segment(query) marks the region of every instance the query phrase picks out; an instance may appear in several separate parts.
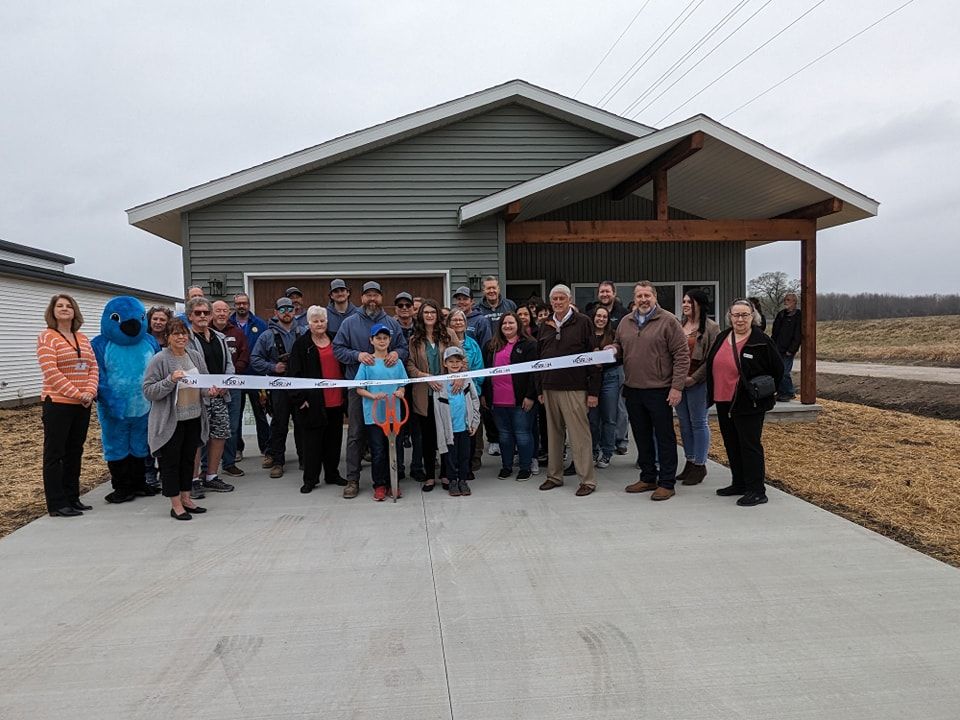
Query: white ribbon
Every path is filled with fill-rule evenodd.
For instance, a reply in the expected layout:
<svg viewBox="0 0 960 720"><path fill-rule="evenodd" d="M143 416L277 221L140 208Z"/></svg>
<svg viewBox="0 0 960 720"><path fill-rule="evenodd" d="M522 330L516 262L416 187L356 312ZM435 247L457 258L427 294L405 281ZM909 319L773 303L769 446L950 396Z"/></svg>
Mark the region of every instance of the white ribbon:
<svg viewBox="0 0 960 720"><path fill-rule="evenodd" d="M337 380L267 376L205 374L188 376L180 379L179 385L197 388L251 389L282 390L369 387L383 385L404 385L421 382L440 382L472 378L539 372L588 365L598 365L616 362L615 352L609 349L594 352L570 355L458 373L405 379L367 380Z"/></svg>

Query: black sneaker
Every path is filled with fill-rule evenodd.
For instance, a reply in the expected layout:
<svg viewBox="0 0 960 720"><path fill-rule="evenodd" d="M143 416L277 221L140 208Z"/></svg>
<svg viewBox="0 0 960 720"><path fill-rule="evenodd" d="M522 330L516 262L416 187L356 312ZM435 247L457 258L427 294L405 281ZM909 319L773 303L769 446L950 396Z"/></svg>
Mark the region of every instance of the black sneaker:
<svg viewBox="0 0 960 720"><path fill-rule="evenodd" d="M190 495L191 499L197 500L205 498L204 488L201 482L194 480L192 483L192 487Z"/></svg>
<svg viewBox="0 0 960 720"><path fill-rule="evenodd" d="M203 488L214 492L231 492L235 489L233 485L224 482L217 476L215 476L211 479L202 481L201 483Z"/></svg>
<svg viewBox="0 0 960 720"><path fill-rule="evenodd" d="M517 475L516 478L517 481L523 481L528 480L531 476L531 471L520 470Z"/></svg>
<svg viewBox="0 0 960 720"><path fill-rule="evenodd" d="M505 479L511 477L512 473L512 469L505 468L501 468L498 474L498 478Z"/></svg>
<svg viewBox="0 0 960 720"><path fill-rule="evenodd" d="M747 490L745 488L731 484L731 485L720 488L715 491L718 496L727 497L747 494Z"/></svg>
<svg viewBox="0 0 960 720"><path fill-rule="evenodd" d="M748 507L768 503L767 495L754 492L748 492L736 501L736 505Z"/></svg>
<svg viewBox="0 0 960 720"><path fill-rule="evenodd" d="M230 465L232 466L223 467L221 471L230 476L235 477L240 477L245 475L244 471L235 465Z"/></svg>

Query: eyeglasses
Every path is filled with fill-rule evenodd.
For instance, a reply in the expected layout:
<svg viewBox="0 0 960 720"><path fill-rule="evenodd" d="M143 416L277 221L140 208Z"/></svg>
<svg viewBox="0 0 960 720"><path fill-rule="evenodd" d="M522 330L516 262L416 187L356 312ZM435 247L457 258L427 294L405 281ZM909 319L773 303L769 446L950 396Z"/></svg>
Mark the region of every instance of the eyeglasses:
<svg viewBox="0 0 960 720"><path fill-rule="evenodd" d="M280 313L290 313L294 312L294 308L291 306L286 306L279 308L276 310Z"/></svg>
<svg viewBox="0 0 960 720"><path fill-rule="evenodd" d="M211 315L211 311L207 310L194 310L192 314L194 315L201 316L206 316Z"/></svg>
<svg viewBox="0 0 960 720"><path fill-rule="evenodd" d="M412 303L398 303L395 307L402 309L409 309L413 307Z"/></svg>
<svg viewBox="0 0 960 720"><path fill-rule="evenodd" d="M751 313L731 313L729 317L736 319L741 319L750 318L754 315Z"/></svg>

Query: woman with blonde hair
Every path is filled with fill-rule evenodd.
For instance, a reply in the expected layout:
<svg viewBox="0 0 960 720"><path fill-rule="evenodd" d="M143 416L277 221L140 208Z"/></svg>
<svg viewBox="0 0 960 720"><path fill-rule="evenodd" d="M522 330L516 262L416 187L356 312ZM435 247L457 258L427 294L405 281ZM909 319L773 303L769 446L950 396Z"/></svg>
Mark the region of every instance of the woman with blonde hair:
<svg viewBox="0 0 960 720"><path fill-rule="evenodd" d="M43 458L43 481L48 513L56 517L76 517L93 508L79 501L79 481L83 449L89 426L91 407L97 393L99 376L98 367L92 347L87 337L79 331L84 319L74 298L66 293L52 296L45 312L47 329L40 333L37 343L37 355L43 379L41 396L43 401L42 418L44 433Z"/></svg>

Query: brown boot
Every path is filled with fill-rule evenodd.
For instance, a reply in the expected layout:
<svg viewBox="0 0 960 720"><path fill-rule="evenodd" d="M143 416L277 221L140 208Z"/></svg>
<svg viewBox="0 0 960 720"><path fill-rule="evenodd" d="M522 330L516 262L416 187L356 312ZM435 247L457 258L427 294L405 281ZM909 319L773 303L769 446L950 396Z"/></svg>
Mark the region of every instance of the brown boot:
<svg viewBox="0 0 960 720"><path fill-rule="evenodd" d="M358 481L348 480L342 494L343 498L348 499L356 498L359 492L359 485Z"/></svg>
<svg viewBox="0 0 960 720"><path fill-rule="evenodd" d="M657 485L654 483L648 483L640 480L630 485L626 486L625 491L628 493L639 493L652 491L656 489Z"/></svg>
<svg viewBox="0 0 960 720"><path fill-rule="evenodd" d="M651 496L651 500L656 501L661 501L669 499L675 495L675 490L662 487L658 487Z"/></svg>
<svg viewBox="0 0 960 720"><path fill-rule="evenodd" d="M683 470L677 474L675 479L678 481L684 481L690 473L694 465L692 461L686 459Z"/></svg>
<svg viewBox="0 0 960 720"><path fill-rule="evenodd" d="M707 473L705 465L701 465L690 463L688 465L691 469L681 481L682 485L689 486L701 483L705 477Z"/></svg>

